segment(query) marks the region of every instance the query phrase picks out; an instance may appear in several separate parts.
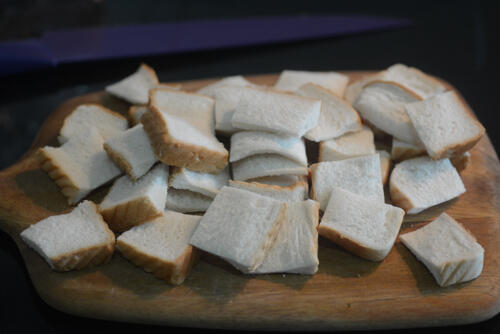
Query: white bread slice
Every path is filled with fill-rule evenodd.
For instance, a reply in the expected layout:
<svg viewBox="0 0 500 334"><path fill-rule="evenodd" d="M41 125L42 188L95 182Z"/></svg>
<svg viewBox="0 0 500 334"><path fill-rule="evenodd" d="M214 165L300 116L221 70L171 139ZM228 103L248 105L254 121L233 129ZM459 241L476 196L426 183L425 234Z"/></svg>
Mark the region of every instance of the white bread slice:
<svg viewBox="0 0 500 334"><path fill-rule="evenodd" d="M54 180L68 200L68 204L73 204L78 202L93 190L105 184L121 174L120 170L112 161L103 149L104 140L95 128L88 129L85 137L76 136L59 147L44 147L40 149L37 154L39 159L41 168L48 173L50 178Z"/></svg>
<svg viewBox="0 0 500 334"><path fill-rule="evenodd" d="M242 131L232 135L231 137L230 154L229 161L233 162L241 160L250 156L261 154L276 154L285 157L303 166L308 166L305 144L302 138L284 135L263 132L251 131Z"/></svg>
<svg viewBox="0 0 500 334"><path fill-rule="evenodd" d="M122 254L134 264L171 284L179 285L184 281L198 257L198 251L189 244L189 240L201 217L166 211L162 216L154 220L133 228L117 237L117 248Z"/></svg>
<svg viewBox="0 0 500 334"><path fill-rule="evenodd" d="M269 185L274 185L278 186L285 187L291 186L303 181L307 182L308 177L305 175L300 176L296 175L276 175L274 176L267 176L256 178L248 179L247 182L254 182Z"/></svg>
<svg viewBox="0 0 500 334"><path fill-rule="evenodd" d="M106 140L103 146L104 149L115 164L131 178L135 180L147 173L148 171L158 160L154 152L149 139L143 128L142 124L137 125Z"/></svg>
<svg viewBox="0 0 500 334"><path fill-rule="evenodd" d="M460 195L466 191L465 187L458 173L451 163L449 159L433 160L426 156L406 160L396 165L391 174L390 181L390 192L392 203L397 206L402 208L410 214L415 214L435 205L448 201Z"/></svg>
<svg viewBox="0 0 500 334"><path fill-rule="evenodd" d="M420 101L421 97L404 87L394 82L380 81L374 81L365 86L354 105L354 107L360 114L363 119L365 119L379 129L403 141L414 144L419 143L418 137L408 116L405 111L405 104L411 102Z"/></svg>
<svg viewBox="0 0 500 334"><path fill-rule="evenodd" d="M301 86L305 84L312 83L323 87L333 92L339 96L343 96L350 78L337 72L319 72L309 71L283 70L274 86L274 88L285 91L290 91L294 92Z"/></svg>
<svg viewBox="0 0 500 334"><path fill-rule="evenodd" d="M312 185L311 198L320 202L320 209L324 211L330 198L330 194L333 187L339 187L363 196L368 199L384 203L384 195L381 174L380 159L378 154L373 154L365 156L337 161L322 162L311 165L311 175Z"/></svg>
<svg viewBox="0 0 500 334"><path fill-rule="evenodd" d="M289 202L294 202L306 200L308 196L308 184L306 180L299 182L289 186L283 186L271 185L254 182L249 182L230 180L229 185L233 187L249 191L254 192L261 195L266 196L273 198L277 200Z"/></svg>
<svg viewBox="0 0 500 334"><path fill-rule="evenodd" d="M403 64L394 64L383 72L384 80L396 82L406 87L424 99L426 99L434 95L444 92L447 88L437 80L424 73L416 68L410 67Z"/></svg>
<svg viewBox="0 0 500 334"><path fill-rule="evenodd" d="M193 213L204 212L208 209L212 202L213 198L203 195L199 193L187 190L181 189L177 189L170 187L168 190L167 199L165 208L173 211L185 213Z"/></svg>
<svg viewBox="0 0 500 334"><path fill-rule="evenodd" d="M460 172L466 169L469 165L471 161L471 155L469 151L462 154L453 156L450 159L450 161L455 168L456 168L458 172Z"/></svg>
<svg viewBox="0 0 500 334"><path fill-rule="evenodd" d="M140 124L140 121L143 114L148 110L148 106L131 106L128 113L130 124L133 126Z"/></svg>
<svg viewBox="0 0 500 334"><path fill-rule="evenodd" d="M121 232L159 216L163 213L167 197L168 177L169 173L168 166L162 164L158 164L148 173L136 181L131 180L127 175L123 176L116 180L112 187L99 206L99 211L114 232Z"/></svg>
<svg viewBox="0 0 500 334"><path fill-rule="evenodd" d="M319 263L318 256L318 232L317 230L319 218L319 203L312 200L287 203L286 215L286 219L273 245L267 254L262 264L251 273L257 274L280 273L292 273L313 275L317 271Z"/></svg>
<svg viewBox="0 0 500 334"><path fill-rule="evenodd" d="M335 94L327 89L315 84L306 84L299 87L295 94L321 100L321 108L319 118L316 126L305 134L306 138L312 141L318 142L338 137L346 133L361 130L361 120L357 112L353 109L351 105Z"/></svg>
<svg viewBox="0 0 500 334"><path fill-rule="evenodd" d="M359 256L372 261L380 261L384 259L392 248L399 232L404 216L404 210L394 206L378 201L371 200L338 187L334 187L331 192L331 196L326 209L319 226L319 234L331 240L342 247Z"/></svg>
<svg viewBox="0 0 500 334"><path fill-rule="evenodd" d="M256 155L237 161L232 164L233 180L245 180L263 177L265 176L286 175L308 175L308 168L293 161L275 154L264 154L260 155Z"/></svg>
<svg viewBox="0 0 500 334"><path fill-rule="evenodd" d="M341 160L367 155L374 154L375 152L374 136L372 131L367 127L363 127L360 131L345 134L337 138L320 142L319 147L319 155L318 162Z"/></svg>
<svg viewBox="0 0 500 334"><path fill-rule="evenodd" d="M266 255L273 244L286 218L286 204L276 200L247 191L226 186L221 189L199 223L190 240L191 245L225 259L238 269L245 273L253 271L262 263Z"/></svg>
<svg viewBox="0 0 500 334"><path fill-rule="evenodd" d="M73 137L81 137L86 138L89 128L95 128L97 131L105 140L118 134L128 128L127 119L120 114L110 110L100 105L94 104L82 104L77 107L65 118L58 137L58 140L61 145L65 143Z"/></svg>
<svg viewBox="0 0 500 334"><path fill-rule="evenodd" d="M298 137L302 137L305 133L316 126L319 117L321 106L321 101L314 99L298 96L282 92L257 88L245 87L245 92L241 94L240 99L232 118L232 126L240 129L271 132Z"/></svg>
<svg viewBox="0 0 500 334"><path fill-rule="evenodd" d="M364 87L364 86L373 81L378 80L383 80L385 71L381 71L371 75L367 75L351 83L347 86L343 97L349 104L354 105L356 101Z"/></svg>
<svg viewBox="0 0 500 334"><path fill-rule="evenodd" d="M228 152L215 136L213 127L214 121L213 110L214 100L206 96L167 89L151 89L151 103L147 112L142 116L141 121L148 136L158 159L169 165L179 167L185 167L194 171L215 173L223 169L228 163Z"/></svg>
<svg viewBox="0 0 500 334"><path fill-rule="evenodd" d="M115 237L97 211L96 205L89 201L84 201L69 213L60 215L51 216L32 225L23 231L20 235L24 242L42 256L52 269L58 271L67 271L75 269L83 269L99 265L110 260L114 250Z"/></svg>
<svg viewBox="0 0 500 334"><path fill-rule="evenodd" d="M437 219L423 227L415 231L400 235L400 239L405 246L424 264L434 277L439 286L444 287L459 283L466 282L476 278L481 274L483 266L484 256L484 249L468 231L451 217L444 212Z"/></svg>
<svg viewBox="0 0 500 334"><path fill-rule="evenodd" d="M228 185L230 177L229 172L229 168L227 167L217 174L203 173L195 172L184 168L174 167L169 180L169 186L178 189L182 189L200 193L205 196L213 198L223 186Z"/></svg>
<svg viewBox="0 0 500 334"><path fill-rule="evenodd" d="M159 84L158 78L154 70L146 64L141 64L137 71L131 75L116 83L106 87L105 91L132 104L141 105L145 105L148 103L149 95L149 90L155 87Z"/></svg>
<svg viewBox="0 0 500 334"><path fill-rule="evenodd" d="M427 154L424 147L420 145L410 144L393 137L391 151L392 158L396 161L400 161Z"/></svg>
<svg viewBox="0 0 500 334"><path fill-rule="evenodd" d="M241 95L244 94L245 90L242 86L221 86L215 88L213 94L215 101L215 130L219 133L229 135L239 130L232 125L232 118L235 110L239 102Z"/></svg>
<svg viewBox="0 0 500 334"><path fill-rule="evenodd" d="M257 85L250 82L240 75L230 76L217 81L198 90L197 93L200 94L212 97L215 97L215 94L218 88L224 86L237 86L241 87L248 86L252 87Z"/></svg>
<svg viewBox="0 0 500 334"><path fill-rule="evenodd" d="M383 182L384 186L388 179L391 165L391 155L387 152L384 150L377 150L378 155L379 153L380 159L382 178L382 184Z"/></svg>
<svg viewBox="0 0 500 334"><path fill-rule="evenodd" d="M449 91L432 97L423 101L405 105L406 110L419 137L431 158L436 159L446 158L466 152L474 146L481 138L485 132L484 127L474 118L469 114L466 107L455 92Z"/></svg>

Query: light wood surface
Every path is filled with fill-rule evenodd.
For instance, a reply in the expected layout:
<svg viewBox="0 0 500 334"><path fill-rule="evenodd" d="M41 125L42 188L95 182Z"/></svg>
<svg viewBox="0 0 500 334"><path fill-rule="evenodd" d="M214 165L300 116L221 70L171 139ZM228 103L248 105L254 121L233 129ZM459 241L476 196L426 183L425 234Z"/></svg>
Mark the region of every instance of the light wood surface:
<svg viewBox="0 0 500 334"><path fill-rule="evenodd" d="M131 322L197 327L253 329L308 330L372 329L431 326L477 322L495 316L500 309L500 164L489 139L485 136L472 151L472 163L462 174L467 192L459 198L419 215L406 218L402 228L402 234L423 225L425 220L445 211L468 228L486 250L483 274L474 281L441 289L423 265L398 241L386 259L379 263L370 262L350 254L324 239L320 239L319 256L320 264L318 273L313 276L287 275L243 275L222 260L205 253L182 286L171 286L136 267L115 252L111 263L88 270L63 273L53 272L40 256L19 240L19 233L28 226L44 218L70 209L57 187L39 167L33 155L39 146L56 145L56 136L64 118L76 105L86 102L96 102L123 113L128 109L126 104L101 92L70 99L54 112L43 125L31 148L19 162L0 173L0 228L9 233L18 245L35 288L46 302L61 311L82 316ZM277 75L249 76L250 81L260 84L273 84ZM183 82L184 89L193 90L208 84L211 80ZM105 186L89 196L98 202L107 191ZM352 80L368 72L348 72Z"/></svg>

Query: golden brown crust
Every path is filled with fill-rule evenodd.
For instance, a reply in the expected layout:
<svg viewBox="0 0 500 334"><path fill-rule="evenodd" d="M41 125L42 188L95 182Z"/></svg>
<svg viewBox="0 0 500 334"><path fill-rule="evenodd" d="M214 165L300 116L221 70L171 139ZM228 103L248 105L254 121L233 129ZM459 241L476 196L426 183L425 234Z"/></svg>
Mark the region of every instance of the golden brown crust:
<svg viewBox="0 0 500 334"><path fill-rule="evenodd" d="M142 224L160 216L163 214L163 210L157 210L149 198L141 197L125 203L121 203L105 209L100 209L100 212L111 229L116 232L122 232L127 230L134 226Z"/></svg>
<svg viewBox="0 0 500 334"><path fill-rule="evenodd" d="M224 152L213 151L197 145L185 143L173 138L169 134L168 127L165 123L160 111L153 106L143 115L141 121L150 140L154 151L159 160L168 165L179 167L184 167L198 172L217 173L221 171L228 163L228 153L226 149Z"/></svg>
<svg viewBox="0 0 500 334"><path fill-rule="evenodd" d="M156 84L159 84L159 80L156 73L154 69L145 63L141 63L140 67L148 71L152 77Z"/></svg>
<svg viewBox="0 0 500 334"><path fill-rule="evenodd" d="M118 240L117 245L118 250L129 260L136 265L143 268L146 272L150 272L156 277L166 281L168 283L178 285L182 283L186 278L195 262L197 261L199 254L198 250L191 246L189 246L184 253L173 262L168 262L166 261L142 252L133 246L126 243L121 240Z"/></svg>
<svg viewBox="0 0 500 334"><path fill-rule="evenodd" d="M131 165L129 163L124 157L105 142L103 145L103 147L106 152L115 165L122 171L126 173L131 179L135 181L136 179L135 175L133 174L133 170Z"/></svg>
<svg viewBox="0 0 500 334"><path fill-rule="evenodd" d="M466 169L469 165L471 161L471 156L469 152L465 152L465 153L459 155L451 156L450 161L459 173L460 172Z"/></svg>
<svg viewBox="0 0 500 334"><path fill-rule="evenodd" d="M140 119L137 119L137 117L135 115L136 110L139 108L147 108L147 106L142 106L134 105L129 108L128 114L128 118L131 125L134 126L138 124L140 124Z"/></svg>

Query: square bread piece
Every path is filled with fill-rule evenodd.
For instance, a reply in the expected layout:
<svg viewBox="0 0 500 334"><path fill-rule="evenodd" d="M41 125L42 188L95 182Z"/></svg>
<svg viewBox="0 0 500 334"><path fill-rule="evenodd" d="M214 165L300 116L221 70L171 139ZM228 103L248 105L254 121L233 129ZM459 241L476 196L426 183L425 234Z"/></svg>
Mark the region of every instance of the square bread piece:
<svg viewBox="0 0 500 334"><path fill-rule="evenodd" d="M444 212L438 219L415 231L403 234L400 237L401 242L424 264L434 277L439 286L444 287L455 284L469 281L478 277L482 272L484 256L484 249L466 229Z"/></svg>
<svg viewBox="0 0 500 334"><path fill-rule="evenodd" d="M281 74L274 86L276 89L295 92L302 85L310 83L324 87L339 96L343 96L350 78L337 72L320 72L308 71L284 70Z"/></svg>
<svg viewBox="0 0 500 334"><path fill-rule="evenodd" d="M23 241L41 255L53 270L60 271L67 271L75 269L82 269L96 266L109 261L114 251L115 237L98 212L95 204L89 201L84 201L69 213L60 215L51 216L32 225L23 231L20 235Z"/></svg>
<svg viewBox="0 0 500 334"><path fill-rule="evenodd" d="M262 131L276 133L298 137L302 137L305 133L316 126L319 117L321 106L321 100L313 99L282 92L258 88L244 87L245 91L241 96L232 118L232 125L237 128L247 130Z"/></svg>
<svg viewBox="0 0 500 334"><path fill-rule="evenodd" d="M262 264L252 273L259 274L282 273L292 273L312 275L317 272L319 263L318 256L318 232L317 230L319 218L319 203L312 200L287 203L286 215L286 219L273 245L267 254Z"/></svg>
<svg viewBox="0 0 500 334"><path fill-rule="evenodd" d="M169 180L169 186L178 189L182 189L200 193L205 196L213 198L223 186L228 185L230 177L229 172L229 167L224 168L221 172L214 174L191 171L185 168L174 167Z"/></svg>
<svg viewBox="0 0 500 334"><path fill-rule="evenodd" d="M369 122L379 129L407 143L418 144L419 140L416 132L405 110L405 104L408 103L422 100L422 98L410 90L403 86L394 82L378 81L373 81L364 87L353 107L360 113L361 117Z"/></svg>
<svg viewBox="0 0 500 334"><path fill-rule="evenodd" d="M466 107L455 92L450 91L435 96L423 101L416 103L409 103L405 105L406 110L420 139L425 147L430 157L434 159L446 158L466 152L474 146L481 138L485 132L484 127L474 118L469 114Z"/></svg>
<svg viewBox="0 0 500 334"><path fill-rule="evenodd" d="M389 174L391 165L391 155L387 152L383 150L377 150L378 155L379 153L380 159L382 178L382 184L383 182L384 186L388 179Z"/></svg>
<svg viewBox="0 0 500 334"><path fill-rule="evenodd" d="M393 138L392 143L391 152L392 158L396 161L401 161L426 154L426 150L422 145L418 145L407 143L396 138Z"/></svg>
<svg viewBox="0 0 500 334"><path fill-rule="evenodd" d="M373 154L365 156L337 161L322 162L311 165L311 173L312 185L311 198L320 202L320 209L324 211L329 201L331 191L333 187L339 187L350 191L372 200L384 203L384 194L381 176L380 158L378 154Z"/></svg>
<svg viewBox="0 0 500 334"><path fill-rule="evenodd" d="M104 140L95 128L88 129L85 137L76 136L59 147L44 147L40 149L37 154L39 159L41 168L48 173L50 178L58 185L62 192L68 199L68 203L72 204L76 203L86 196L93 190L105 184L121 174L120 169L116 166L103 149Z"/></svg>
<svg viewBox="0 0 500 334"><path fill-rule="evenodd" d="M396 165L393 170L390 177L389 187L391 199L393 204L404 209L408 214L415 214L433 206L447 201L459 196L466 191L465 187L458 173L451 163L449 159L433 160L426 156L406 160Z"/></svg>
<svg viewBox="0 0 500 334"><path fill-rule="evenodd" d="M360 131L348 133L337 138L320 142L319 147L319 155L318 162L341 160L372 154L376 153L373 132L367 127L364 126Z"/></svg>
<svg viewBox="0 0 500 334"><path fill-rule="evenodd" d="M198 90L197 93L200 94L212 97L215 97L216 92L219 87L226 86L237 86L241 87L248 86L257 86L247 80L241 75L237 75L235 76L230 76L217 81Z"/></svg>
<svg viewBox="0 0 500 334"><path fill-rule="evenodd" d="M229 185L233 187L249 191L254 192L261 195L266 196L282 201L291 202L302 201L307 199L308 193L308 185L307 180L303 180L292 185L288 186L271 185L255 182L249 182L230 180Z"/></svg>
<svg viewBox="0 0 500 334"><path fill-rule="evenodd" d="M199 216L189 215L168 211L165 212L162 216L154 220L133 228L117 237L117 248L127 259L137 266L141 267L146 271L151 273L155 276L171 284L178 285L184 282L184 281L198 257L198 251L189 244L189 240L201 217Z"/></svg>
<svg viewBox="0 0 500 334"><path fill-rule="evenodd" d="M100 105L94 104L82 104L77 107L65 118L58 137L58 141L62 145L72 138L75 137L86 138L89 128L95 128L100 136L102 136L105 140L118 134L124 131L128 128L128 123L125 117Z"/></svg>
<svg viewBox="0 0 500 334"><path fill-rule="evenodd" d="M247 273L255 270L263 261L266 255L273 244L286 218L286 204L276 200L247 191L230 187L223 187L214 200L200 221L190 240L191 245L225 259L242 272Z"/></svg>
<svg viewBox="0 0 500 334"><path fill-rule="evenodd" d="M103 146L104 149L115 164L131 178L135 180L147 173L149 170L158 160L154 152L149 139L143 128L143 124L139 124L134 127L120 133L115 136L108 139Z"/></svg>
<svg viewBox="0 0 500 334"><path fill-rule="evenodd" d="M133 126L140 124L140 121L143 114L148 110L148 106L131 106L129 109L128 115L130 123Z"/></svg>
<svg viewBox="0 0 500 334"><path fill-rule="evenodd" d="M213 112L214 102L212 98L201 95L183 92L163 88L150 90L151 96L149 110L142 116L141 121L154 149L156 156L165 163L172 166L182 167L201 172L216 173L223 169L228 163L228 152L215 136L214 131L214 117Z"/></svg>
<svg viewBox="0 0 500 334"><path fill-rule="evenodd" d="M154 70L146 64L141 64L137 71L131 75L116 83L106 87L105 91L132 104L141 105L145 105L148 103L149 95L149 90L153 88L159 84L158 78Z"/></svg>
<svg viewBox="0 0 500 334"><path fill-rule="evenodd" d="M249 131L244 131L233 134L231 137L230 154L230 162L238 161L253 155L262 154L276 154L282 156L306 167L308 164L305 144L303 139L296 137L263 132Z"/></svg>
<svg viewBox="0 0 500 334"><path fill-rule="evenodd" d="M203 195L199 193L187 190L182 189L178 189L170 187L168 190L167 199L165 208L173 211L185 213L197 213L204 212L208 209L212 202L214 198Z"/></svg>
<svg viewBox="0 0 500 334"><path fill-rule="evenodd" d="M159 216L163 213L165 206L167 195L169 170L167 165L159 164L148 173L140 178L136 181L132 180L126 175L117 179L99 206L99 210L112 230L116 232L121 232Z"/></svg>
<svg viewBox="0 0 500 334"><path fill-rule="evenodd" d="M351 105L331 91L321 86L313 84L305 84L296 91L296 94L321 100L321 108L319 118L316 126L305 134L305 138L317 142L326 140L338 137L347 133L361 130L361 120L357 112L353 109Z"/></svg>
<svg viewBox="0 0 500 334"><path fill-rule="evenodd" d="M246 180L268 176L287 175L308 175L308 168L291 160L275 154L263 154L259 155L254 155L244 159L237 161L232 164L233 180Z"/></svg>
<svg viewBox="0 0 500 334"><path fill-rule="evenodd" d="M405 214L404 210L394 206L365 198L338 187L333 187L329 201L319 227L319 234L331 240L340 246L357 255L365 259L372 261L382 261L389 253L398 235Z"/></svg>
<svg viewBox="0 0 500 334"><path fill-rule="evenodd" d="M320 223L319 228L319 234L331 240L342 247L359 256L372 261L381 261L385 258L392 248L399 232L404 216L404 210L394 206L378 201L371 200L338 187L334 187L331 192L330 200Z"/></svg>

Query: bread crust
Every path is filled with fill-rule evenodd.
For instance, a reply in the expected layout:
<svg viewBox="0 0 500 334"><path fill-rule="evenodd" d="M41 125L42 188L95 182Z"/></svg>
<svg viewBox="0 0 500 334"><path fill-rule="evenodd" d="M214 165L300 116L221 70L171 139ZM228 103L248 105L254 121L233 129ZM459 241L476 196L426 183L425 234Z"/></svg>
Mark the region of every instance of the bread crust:
<svg viewBox="0 0 500 334"><path fill-rule="evenodd" d="M128 113L128 117L129 123L133 126L140 124L140 119L136 119L135 115L134 114L136 109L146 107L148 106L142 106L134 105L130 107Z"/></svg>
<svg viewBox="0 0 500 334"><path fill-rule="evenodd" d="M150 106L148 111L142 116L141 121L150 140L154 151L159 160L168 165L179 167L184 167L195 171L209 173L217 173L227 166L229 154L226 149L224 153L207 149L198 145L188 144L171 137L169 133L168 127L161 116L161 112L154 106Z"/></svg>
<svg viewBox="0 0 500 334"><path fill-rule="evenodd" d="M415 207L414 206L410 199L392 182L392 178L391 177L389 184L389 190L391 201L393 205L401 208L407 212L411 209Z"/></svg>
<svg viewBox="0 0 500 334"><path fill-rule="evenodd" d="M465 153L459 155L455 155L450 158L450 161L452 164L456 169L456 170L460 172L466 169L470 164L471 160L471 156L469 152L465 152Z"/></svg>
<svg viewBox="0 0 500 334"><path fill-rule="evenodd" d="M483 126L477 121L468 115L472 121L478 124L481 130L476 136L472 138L467 141L455 144L451 144L442 148L442 149L431 156L432 160L437 160L445 158L451 158L456 157L468 151L477 144L478 141L484 136L485 130Z"/></svg>
<svg viewBox="0 0 500 334"><path fill-rule="evenodd" d="M173 262L169 262L143 252L131 245L119 239L117 242L117 249L129 260L135 265L143 268L147 272L151 273L158 278L164 280L168 283L176 285L182 284L188 275L191 269L199 257L199 251L191 245Z"/></svg>
<svg viewBox="0 0 500 334"><path fill-rule="evenodd" d="M153 68L148 65L145 63L141 63L140 68L142 68L148 71L151 76L157 85L159 84L159 80L156 73Z"/></svg>

